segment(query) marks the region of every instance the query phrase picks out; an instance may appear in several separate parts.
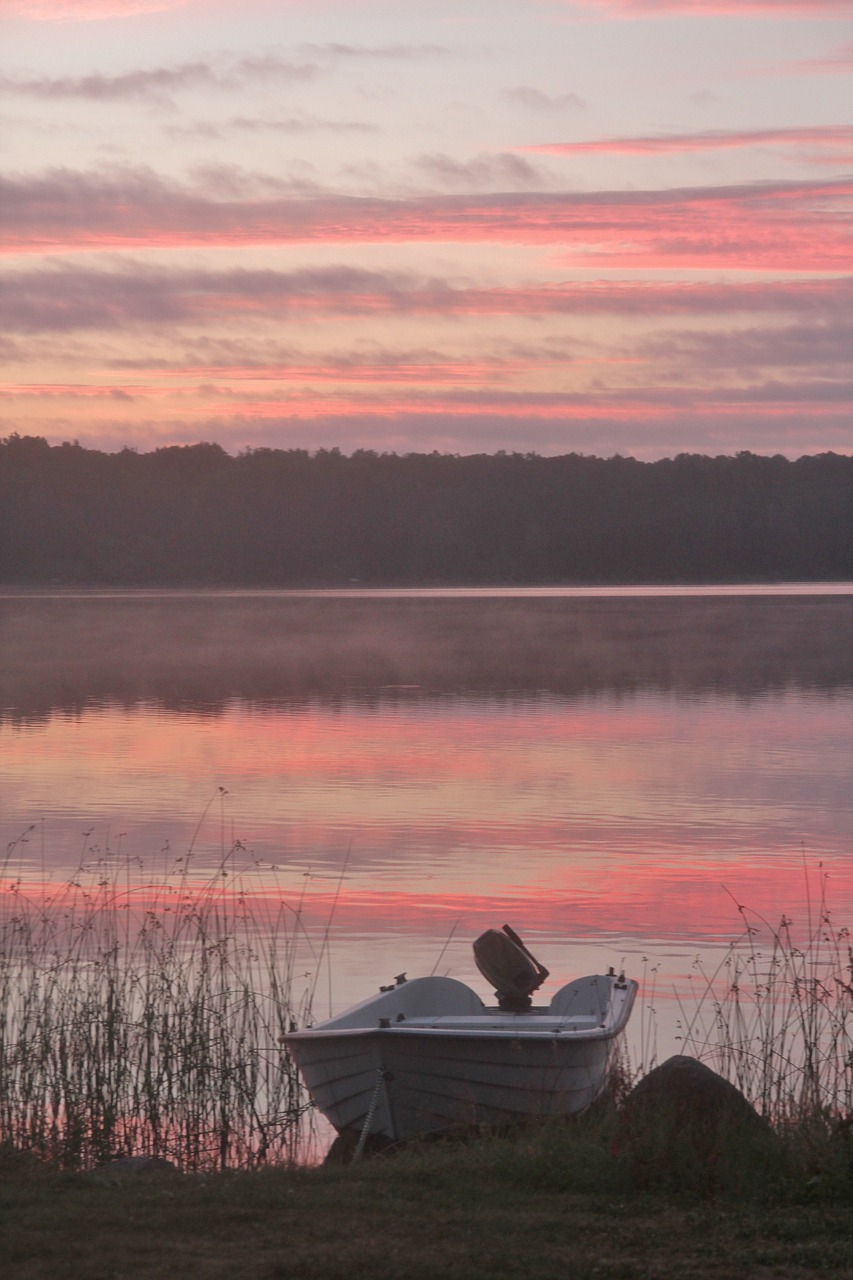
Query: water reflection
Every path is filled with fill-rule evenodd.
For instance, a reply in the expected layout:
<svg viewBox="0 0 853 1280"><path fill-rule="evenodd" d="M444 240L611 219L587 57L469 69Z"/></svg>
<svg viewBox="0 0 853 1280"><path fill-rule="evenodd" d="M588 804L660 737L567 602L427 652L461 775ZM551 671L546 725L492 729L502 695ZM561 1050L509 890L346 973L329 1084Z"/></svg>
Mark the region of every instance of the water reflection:
<svg viewBox="0 0 853 1280"><path fill-rule="evenodd" d="M33 720L61 709L73 715L91 704L116 702L128 708L147 701L166 708L219 714L233 698L255 703L320 701L334 705L355 700L377 706L460 693L492 698L535 694L625 693L658 688L684 694L731 690L741 696L790 687L832 690L853 687L853 595L663 596L583 596L536 592L506 595L392 593L332 594L144 593L120 595L22 595L0 597L0 714L9 721Z"/></svg>
<svg viewBox="0 0 853 1280"><path fill-rule="evenodd" d="M295 900L304 890L307 933L322 936L333 911L331 1006L358 998L401 969L428 973L435 965L480 987L468 950L475 934L506 919L517 924L560 978L627 959L635 975L648 953L670 980L688 971L694 949L719 943L739 931L738 901L773 919L803 904L803 865L830 877L830 898L840 919L853 915L853 599L850 595L727 597L407 594L311 596L158 595L24 597L0 601L3 724L0 728L0 788L4 843L36 823L14 866L33 891L71 875L80 861L94 878L104 859L127 858L148 877L168 876L192 843L198 874L209 875L232 846L243 891L259 903Z"/></svg>

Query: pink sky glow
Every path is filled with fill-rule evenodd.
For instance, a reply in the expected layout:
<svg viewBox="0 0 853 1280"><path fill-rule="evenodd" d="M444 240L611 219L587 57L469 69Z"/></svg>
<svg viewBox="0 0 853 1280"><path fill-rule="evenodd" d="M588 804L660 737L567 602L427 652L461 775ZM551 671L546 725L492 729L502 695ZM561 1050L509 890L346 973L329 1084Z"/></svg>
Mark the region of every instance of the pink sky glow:
<svg viewBox="0 0 853 1280"><path fill-rule="evenodd" d="M0 176L5 429L114 450L214 439L231 451L255 445L310 448L628 453L648 459L679 452L850 452L850 226L853 123L844 76L851 50L848 0L577 0L532 6L519 0L440 0L428 9L384 0L246 0L0 0L0 31L6 55L0 86L5 145Z"/></svg>

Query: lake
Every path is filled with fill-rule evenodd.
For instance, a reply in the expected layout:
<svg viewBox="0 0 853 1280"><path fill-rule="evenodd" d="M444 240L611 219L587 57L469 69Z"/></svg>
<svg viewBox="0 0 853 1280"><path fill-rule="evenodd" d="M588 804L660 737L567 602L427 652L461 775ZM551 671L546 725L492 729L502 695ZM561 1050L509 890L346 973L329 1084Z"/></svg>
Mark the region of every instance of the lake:
<svg viewBox="0 0 853 1280"><path fill-rule="evenodd" d="M795 584L776 587L292 592L232 591L5 591L0 597L0 826L11 855L4 876L36 896L76 875L96 879L104 866L120 860L128 876L165 880L192 850L193 876L214 876L223 860L251 899L303 904L306 982L316 983L315 1010L321 1015L361 998L401 971L449 973L483 989L469 945L486 928L510 922L559 980L612 964L645 981L643 1016L655 1005L662 1054L677 1047L679 1004L697 956L712 966L742 929L739 903L774 925L784 912L804 931L825 883L835 924L853 921L853 584ZM330 943L321 976L315 962L328 929Z"/></svg>

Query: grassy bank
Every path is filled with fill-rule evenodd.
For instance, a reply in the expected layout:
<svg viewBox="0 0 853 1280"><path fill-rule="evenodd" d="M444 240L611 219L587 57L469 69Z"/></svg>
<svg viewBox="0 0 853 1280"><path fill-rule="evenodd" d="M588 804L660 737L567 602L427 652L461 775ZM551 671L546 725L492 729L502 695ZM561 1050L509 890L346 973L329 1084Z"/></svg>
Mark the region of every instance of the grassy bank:
<svg viewBox="0 0 853 1280"><path fill-rule="evenodd" d="M484 1280L488 1277L584 1280L605 1277L735 1280L756 1277L795 1280L808 1276L853 1277L853 1182L850 1147L843 1129L787 1135L771 1162L736 1138L715 1161L696 1163L688 1151L670 1150L662 1161L614 1144L613 1116L496 1136L433 1144L340 1167L200 1175L140 1176L114 1182L88 1174L52 1174L9 1158L0 1174L5 1276L18 1280L116 1280L120 1277L233 1277L346 1280Z"/></svg>

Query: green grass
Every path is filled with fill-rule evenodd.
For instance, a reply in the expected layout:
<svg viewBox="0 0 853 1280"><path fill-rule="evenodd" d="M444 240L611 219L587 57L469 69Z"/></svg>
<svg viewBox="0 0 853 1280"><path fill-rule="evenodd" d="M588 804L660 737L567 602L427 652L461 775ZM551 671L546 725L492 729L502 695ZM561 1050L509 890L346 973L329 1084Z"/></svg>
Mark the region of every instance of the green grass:
<svg viewBox="0 0 853 1280"><path fill-rule="evenodd" d="M582 1121L428 1144L347 1166L134 1179L113 1185L84 1174L54 1174L10 1160L0 1171L0 1216L4 1246L4 1275L13 1280L110 1280L180 1276L211 1280L227 1277L313 1280L484 1280L494 1277L546 1280L618 1277L695 1280L801 1280L805 1276L853 1277L853 1175L826 1133L816 1163L789 1141L774 1169L714 1189L686 1178L638 1179L636 1163L612 1149L613 1114L599 1114Z"/></svg>

